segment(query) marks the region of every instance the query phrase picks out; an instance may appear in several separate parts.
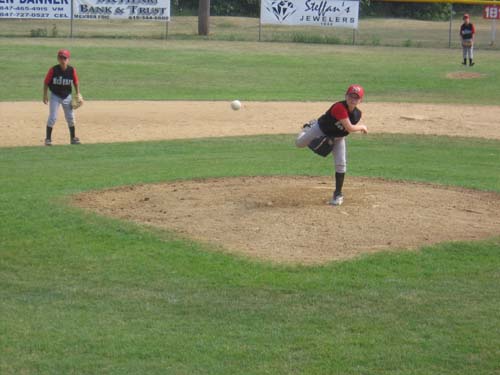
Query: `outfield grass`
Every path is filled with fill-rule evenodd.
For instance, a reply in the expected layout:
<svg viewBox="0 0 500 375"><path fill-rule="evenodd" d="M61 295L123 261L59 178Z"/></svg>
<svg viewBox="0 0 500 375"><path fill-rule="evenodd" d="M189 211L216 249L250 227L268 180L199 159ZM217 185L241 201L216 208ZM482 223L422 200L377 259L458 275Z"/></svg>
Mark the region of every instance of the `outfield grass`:
<svg viewBox="0 0 500 375"><path fill-rule="evenodd" d="M500 91L498 87L500 51L482 51L474 68L462 68L460 52L446 49L434 50L420 48L412 49L353 47L298 44L210 42L150 42L124 41L111 43L107 41L75 41L70 46L68 40L55 41L51 40L34 42L30 39L0 39L0 68L3 74L0 96L1 100L41 100L43 79L49 67L55 64L55 52L62 47L69 47L73 55L72 64L76 67L81 79L82 92L88 100L116 99L121 100L227 100L237 98L244 100L287 100L302 101L335 100L343 95L347 86L354 82L362 84L367 92L366 101L461 103L476 104L500 104ZM482 78L461 80L447 78L448 72L471 71L482 74Z"/></svg>
<svg viewBox="0 0 500 375"><path fill-rule="evenodd" d="M383 253L347 262L311 267L275 266L209 251L201 245L178 239L174 234L79 212L64 204L69 194L106 187L198 177L257 175L330 175L331 162L292 147L292 135L123 144L0 149L1 201L0 334L0 370L1 374L35 373L178 374L292 373L373 374L491 374L498 371L500 339L498 334L499 316L500 238L480 242L446 244L425 248L417 252ZM499 142L473 139L373 135L350 139L351 174L434 182L500 192Z"/></svg>
<svg viewBox="0 0 500 375"><path fill-rule="evenodd" d="M354 374L494 374L500 372L500 271L500 237L469 243L448 243L412 251L383 253L320 266L278 266L212 251L208 246L180 239L175 234L82 212L67 205L69 194L124 185L206 177L258 175L331 175L331 161L293 147L293 135L76 146L0 148L0 374ZM475 70L486 75L484 79L461 81L443 79L446 72L456 70L455 53L438 50L370 48L244 43L183 42L165 43L122 41L113 46L105 41L79 41L70 46L88 99L230 99L236 96L244 100L335 100L353 79L367 87L367 100L497 104L500 94L496 88L499 67L496 52L485 53ZM371 135L349 139L350 175L430 182L500 192L500 145L499 141L428 136ZM0 100L41 100L42 79L62 41L0 40L0 68L4 74L0 90Z"/></svg>

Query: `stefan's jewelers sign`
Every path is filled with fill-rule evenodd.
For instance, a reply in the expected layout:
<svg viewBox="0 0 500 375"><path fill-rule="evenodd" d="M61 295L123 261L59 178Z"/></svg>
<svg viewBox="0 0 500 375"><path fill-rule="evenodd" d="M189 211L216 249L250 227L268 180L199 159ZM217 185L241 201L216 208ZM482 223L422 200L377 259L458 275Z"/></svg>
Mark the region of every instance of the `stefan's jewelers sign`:
<svg viewBox="0 0 500 375"><path fill-rule="evenodd" d="M261 0L261 24L294 25L322 26L327 27L343 27L357 29L358 23L359 5L359 1L342 1L320 0Z"/></svg>

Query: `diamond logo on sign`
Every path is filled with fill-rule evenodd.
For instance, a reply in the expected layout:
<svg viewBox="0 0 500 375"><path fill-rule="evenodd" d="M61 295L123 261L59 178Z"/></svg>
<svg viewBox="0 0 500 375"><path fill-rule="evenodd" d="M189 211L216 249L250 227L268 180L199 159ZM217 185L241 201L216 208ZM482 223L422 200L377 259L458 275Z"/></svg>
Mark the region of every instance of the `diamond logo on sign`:
<svg viewBox="0 0 500 375"><path fill-rule="evenodd" d="M296 11L295 7L292 1L286 0L275 0L270 2L268 2L266 6L267 10L272 13L279 22L283 22L287 18L295 13Z"/></svg>
<svg viewBox="0 0 500 375"><path fill-rule="evenodd" d="M265 24L284 25L343 27L356 29L358 24L359 4L359 0L353 1L345 0L261 0L261 14L260 23Z"/></svg>

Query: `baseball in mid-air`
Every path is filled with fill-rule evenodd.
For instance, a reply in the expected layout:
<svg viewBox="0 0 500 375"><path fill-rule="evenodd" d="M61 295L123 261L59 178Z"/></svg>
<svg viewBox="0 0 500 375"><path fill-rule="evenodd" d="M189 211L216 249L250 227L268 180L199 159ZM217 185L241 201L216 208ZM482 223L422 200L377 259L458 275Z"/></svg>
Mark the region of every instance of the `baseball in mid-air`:
<svg viewBox="0 0 500 375"><path fill-rule="evenodd" d="M237 109L238 111L241 107L241 102L238 100L233 100L231 103L231 108L236 111Z"/></svg>

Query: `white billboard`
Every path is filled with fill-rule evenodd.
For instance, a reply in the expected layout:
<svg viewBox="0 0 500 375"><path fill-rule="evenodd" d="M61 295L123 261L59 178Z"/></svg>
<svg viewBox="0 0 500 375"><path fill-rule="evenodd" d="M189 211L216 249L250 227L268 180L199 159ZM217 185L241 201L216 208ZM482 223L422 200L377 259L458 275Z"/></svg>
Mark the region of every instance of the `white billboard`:
<svg viewBox="0 0 500 375"><path fill-rule="evenodd" d="M75 0L74 19L124 19L141 20L164 21L170 20L170 0Z"/></svg>
<svg viewBox="0 0 500 375"><path fill-rule="evenodd" d="M71 0L0 0L0 18L14 18L37 19L71 19Z"/></svg>
<svg viewBox="0 0 500 375"><path fill-rule="evenodd" d="M289 25L301 25L331 27L341 27L357 29L358 25L359 5L359 1L314 0L261 0L261 24Z"/></svg>
<svg viewBox="0 0 500 375"><path fill-rule="evenodd" d="M111 19L148 20L155 21L170 21L170 0L74 0L73 7L73 16L71 13L71 0L0 0L0 18L52 19L69 19L84 19L88 20Z"/></svg>

